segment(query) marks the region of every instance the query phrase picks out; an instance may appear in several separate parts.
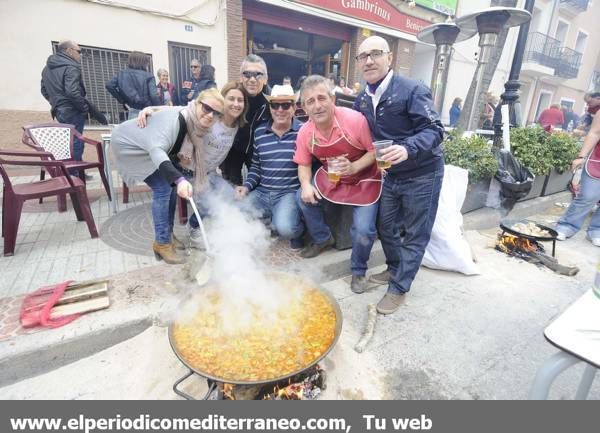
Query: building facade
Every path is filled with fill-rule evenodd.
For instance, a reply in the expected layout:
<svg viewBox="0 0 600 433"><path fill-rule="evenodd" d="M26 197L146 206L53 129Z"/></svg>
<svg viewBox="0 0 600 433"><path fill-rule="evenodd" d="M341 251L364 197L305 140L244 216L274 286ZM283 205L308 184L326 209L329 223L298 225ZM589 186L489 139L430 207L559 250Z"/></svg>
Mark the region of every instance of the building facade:
<svg viewBox="0 0 600 433"><path fill-rule="evenodd" d="M59 40L68 39L76 41L82 49L82 63L83 75L89 98L108 116L110 122L117 123L124 119L123 108L104 90L104 83L118 71L126 67L128 54L135 49L151 55L153 72L163 67L169 70L171 82L178 86L190 74L189 62L193 57L215 66L217 83L224 84L227 79L227 26L224 0L180 0L176 2L166 2L159 0L125 0L115 3L91 0L53 0L35 1L3 0L0 4L0 39L5 57L4 72L7 78L0 86L0 110L13 120L17 128L32 121L35 112L49 113L49 105L40 92L41 72L49 55L53 53Z"/></svg>
<svg viewBox="0 0 600 433"><path fill-rule="evenodd" d="M355 57L358 46L366 37L376 34L386 38L394 55L394 70L420 79L429 84L435 49L417 41L416 34L424 27L434 22L443 21L447 15L439 10L449 11L443 4L455 4L457 0L445 0L441 6L436 2L428 1L415 2L375 0L227 0L229 34L228 45L230 65L229 75L231 79L237 78L239 71L236 67L245 54L254 53L263 57L268 65L270 83L280 83L283 77L290 76L294 84L302 75L319 74L347 78L348 84L361 81L360 74L356 66ZM421 58L425 58L430 65L426 73L422 73Z"/></svg>
<svg viewBox="0 0 600 433"><path fill-rule="evenodd" d="M600 16L600 2L585 0L536 0L529 31L520 76L520 99L522 106L522 118L525 123L532 123L536 121L543 110L553 103L571 106L576 114L581 114L585 108L583 98L585 92L600 88L600 30L594 26ZM475 72L476 58L478 51L478 36L454 45L442 115L442 120L447 122L450 105L455 97L460 97L464 100ZM519 29L519 27L510 29L500 61L489 89L494 95L501 95L504 91L504 84L508 78ZM490 1L470 0L461 0L458 5L457 16L468 14L485 8L490 5ZM517 7L524 7L525 0L517 2Z"/></svg>

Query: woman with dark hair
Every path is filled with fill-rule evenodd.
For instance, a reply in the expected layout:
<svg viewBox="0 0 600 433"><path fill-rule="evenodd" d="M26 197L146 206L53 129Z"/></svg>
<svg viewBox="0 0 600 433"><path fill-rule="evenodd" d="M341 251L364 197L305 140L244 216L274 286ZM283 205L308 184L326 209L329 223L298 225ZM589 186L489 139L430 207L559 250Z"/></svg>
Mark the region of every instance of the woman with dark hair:
<svg viewBox="0 0 600 433"><path fill-rule="evenodd" d="M458 123L459 117L460 119L461 109L462 99L458 97L456 97L453 101L451 107L449 111L450 120L449 122L449 126L454 127L456 127Z"/></svg>
<svg viewBox="0 0 600 433"><path fill-rule="evenodd" d="M223 116L224 102L220 93L215 89L208 89L200 94L198 98L179 110L167 109L153 115L148 121L146 129L139 128L136 120L127 121L117 126L112 132L111 138L112 148L119 173L128 186L143 180L151 189L153 194L152 211L155 236L153 251L157 259L161 259L170 264L184 263L184 258L175 251L176 247L183 248L183 243L173 236L173 232L176 195L188 199L206 188L209 182L206 170L206 137L217 120ZM185 170L195 172L194 179L190 182L185 176Z"/></svg>
<svg viewBox="0 0 600 433"><path fill-rule="evenodd" d="M112 79L107 82L105 86L107 90L119 103L123 104L128 113L128 119L132 119L136 118L140 110L148 106L159 105L160 101L154 77L149 71L149 58L145 53L134 51L130 53L128 60L128 67L124 70L117 73Z"/></svg>

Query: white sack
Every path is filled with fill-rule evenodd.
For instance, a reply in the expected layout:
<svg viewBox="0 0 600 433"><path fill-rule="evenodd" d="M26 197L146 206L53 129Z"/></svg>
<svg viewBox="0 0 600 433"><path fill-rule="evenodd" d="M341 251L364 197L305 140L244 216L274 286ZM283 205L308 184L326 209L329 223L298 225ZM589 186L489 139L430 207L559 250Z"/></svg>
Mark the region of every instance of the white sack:
<svg viewBox="0 0 600 433"><path fill-rule="evenodd" d="M429 244L427 245L422 264L428 268L455 271L468 275L481 274L473 260L471 248L462 233L463 219L460 211L465 198L468 181L468 170L446 164L437 212Z"/></svg>

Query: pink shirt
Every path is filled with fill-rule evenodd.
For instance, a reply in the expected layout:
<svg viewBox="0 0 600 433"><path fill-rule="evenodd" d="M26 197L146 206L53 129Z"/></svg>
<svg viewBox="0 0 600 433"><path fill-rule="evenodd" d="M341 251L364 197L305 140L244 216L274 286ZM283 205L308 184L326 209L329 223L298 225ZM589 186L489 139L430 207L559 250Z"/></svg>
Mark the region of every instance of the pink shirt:
<svg viewBox="0 0 600 433"><path fill-rule="evenodd" d="M298 133L296 143L296 151L293 160L299 165L310 166L312 161L311 142L314 135L320 146L327 146L337 141L345 134L355 147L361 148L368 152L374 151L372 140L368 124L366 119L361 113L346 107L334 107L334 113L335 119L333 129L329 138L322 135L316 127L311 119L301 127Z"/></svg>

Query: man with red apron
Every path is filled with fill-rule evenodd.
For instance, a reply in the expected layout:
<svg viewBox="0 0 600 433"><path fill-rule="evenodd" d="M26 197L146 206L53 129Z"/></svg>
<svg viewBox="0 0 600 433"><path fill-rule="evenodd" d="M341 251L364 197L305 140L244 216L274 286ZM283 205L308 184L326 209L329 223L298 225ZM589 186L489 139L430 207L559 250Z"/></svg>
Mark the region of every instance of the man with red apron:
<svg viewBox="0 0 600 433"><path fill-rule="evenodd" d="M301 186L297 197L312 243L301 251L301 255L306 258L313 257L335 244L330 229L325 222L322 206L322 199L338 204L351 206L353 211L353 221L351 229L352 246L351 263L352 279L351 288L354 293L364 293L367 285L365 275L372 246L376 237L376 219L379 199L382 187L382 175L375 162L375 154L367 122L363 115L351 109L335 106L331 87L327 79L321 76L314 75L307 78L302 85L301 96L304 109L309 117L309 121L303 125L298 133L294 160L298 165L298 173ZM323 165L315 172L314 180L311 165L313 156L320 160Z"/></svg>

